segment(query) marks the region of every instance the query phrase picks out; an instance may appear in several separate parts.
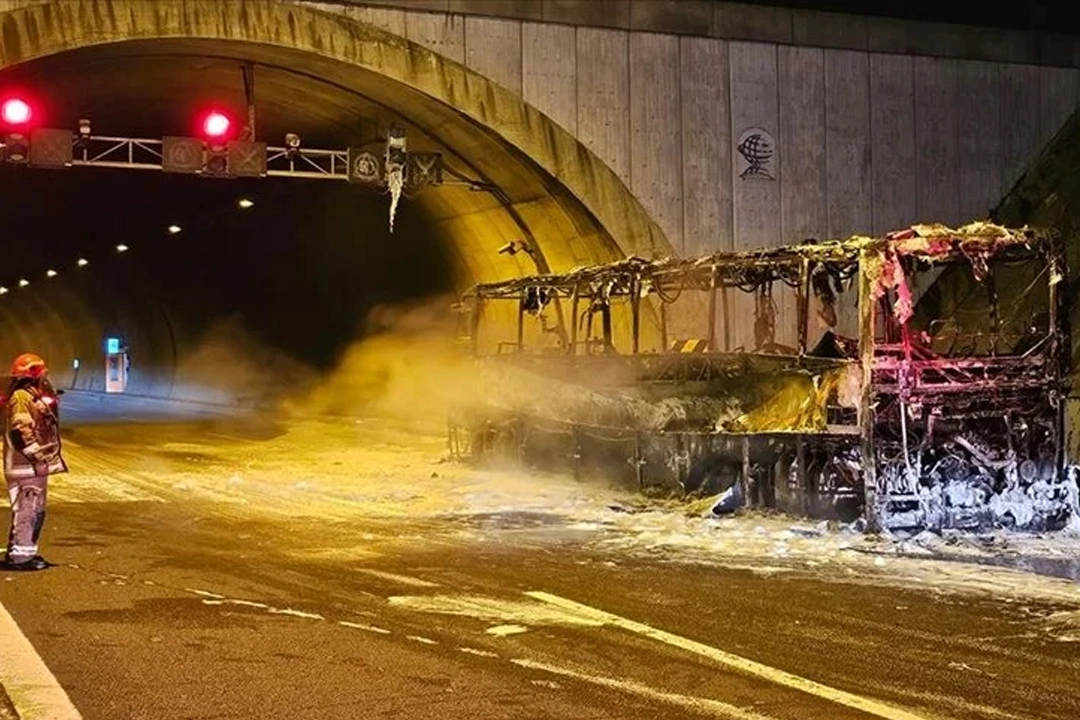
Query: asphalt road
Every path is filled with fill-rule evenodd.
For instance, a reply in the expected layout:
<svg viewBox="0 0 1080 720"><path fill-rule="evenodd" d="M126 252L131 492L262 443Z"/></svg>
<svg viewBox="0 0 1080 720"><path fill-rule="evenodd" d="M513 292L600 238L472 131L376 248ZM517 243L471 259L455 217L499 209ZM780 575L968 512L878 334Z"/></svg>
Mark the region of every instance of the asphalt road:
<svg viewBox="0 0 1080 720"><path fill-rule="evenodd" d="M86 720L193 718L461 718L554 719L735 718L741 720L896 718L1062 719L1080 717L1080 643L1056 640L1035 622L1062 610L1049 603L881 585L839 573L769 573L686 560L668 551L621 553L563 515L494 504L479 513L444 512L430 497L408 497L408 487L455 483L457 469L438 470L435 441L417 442L428 456L409 456L401 429L342 423L294 431L263 419L218 417L211 409L181 417L175 408L151 418L151 406L67 396L69 474L54 483L43 552L59 566L41 574L0 575L0 599ZM313 436L339 448L346 437L371 449L366 456L336 455ZM364 493L349 495L350 476Z"/></svg>

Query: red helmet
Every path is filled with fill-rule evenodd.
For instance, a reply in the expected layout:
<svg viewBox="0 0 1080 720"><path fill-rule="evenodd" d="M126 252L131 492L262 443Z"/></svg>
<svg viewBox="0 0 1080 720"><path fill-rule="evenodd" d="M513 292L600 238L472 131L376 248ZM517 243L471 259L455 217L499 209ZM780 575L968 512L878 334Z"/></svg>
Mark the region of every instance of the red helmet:
<svg viewBox="0 0 1080 720"><path fill-rule="evenodd" d="M47 371L47 367L45 361L39 356L33 353L24 353L15 358L11 366L10 375L14 378L38 378L44 375Z"/></svg>

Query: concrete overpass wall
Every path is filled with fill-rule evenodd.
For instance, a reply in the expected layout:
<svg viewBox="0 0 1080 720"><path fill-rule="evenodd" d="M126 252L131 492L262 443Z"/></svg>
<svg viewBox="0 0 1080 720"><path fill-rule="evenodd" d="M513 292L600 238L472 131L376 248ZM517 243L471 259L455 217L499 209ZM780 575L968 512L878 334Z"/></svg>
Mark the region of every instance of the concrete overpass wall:
<svg viewBox="0 0 1080 720"><path fill-rule="evenodd" d="M714 2L641 2L637 0L496 2L457 0L340 0L308 4L369 22L464 64L518 94L584 142L624 180L682 254L759 247L806 238L884 231L918 221L959 222L987 214L1080 100L1080 45L1070 38ZM771 181L740 179L739 138L752 127L765 130L777 146Z"/></svg>

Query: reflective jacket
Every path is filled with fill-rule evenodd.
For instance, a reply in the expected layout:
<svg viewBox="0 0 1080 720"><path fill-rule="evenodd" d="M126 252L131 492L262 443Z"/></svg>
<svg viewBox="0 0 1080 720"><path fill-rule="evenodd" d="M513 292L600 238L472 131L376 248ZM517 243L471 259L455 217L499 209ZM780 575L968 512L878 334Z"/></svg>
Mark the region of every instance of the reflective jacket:
<svg viewBox="0 0 1080 720"><path fill-rule="evenodd" d="M3 449L4 473L9 480L67 472L68 468L61 454L60 432L55 397L41 393L36 387L17 388L4 403L4 426Z"/></svg>

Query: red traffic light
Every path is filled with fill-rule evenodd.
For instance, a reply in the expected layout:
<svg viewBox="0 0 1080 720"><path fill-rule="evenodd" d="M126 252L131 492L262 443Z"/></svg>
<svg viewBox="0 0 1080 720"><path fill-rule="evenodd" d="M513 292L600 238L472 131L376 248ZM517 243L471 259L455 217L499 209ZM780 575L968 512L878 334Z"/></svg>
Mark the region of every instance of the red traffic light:
<svg viewBox="0 0 1080 720"><path fill-rule="evenodd" d="M228 116L219 111L212 111L203 118L202 127L204 133L208 138L215 139L222 139L228 134L231 126L231 121Z"/></svg>
<svg viewBox="0 0 1080 720"><path fill-rule="evenodd" d="M0 116L5 124L15 126L28 124L32 117L32 110L29 104L24 100L17 97L12 97L4 100L0 108Z"/></svg>

